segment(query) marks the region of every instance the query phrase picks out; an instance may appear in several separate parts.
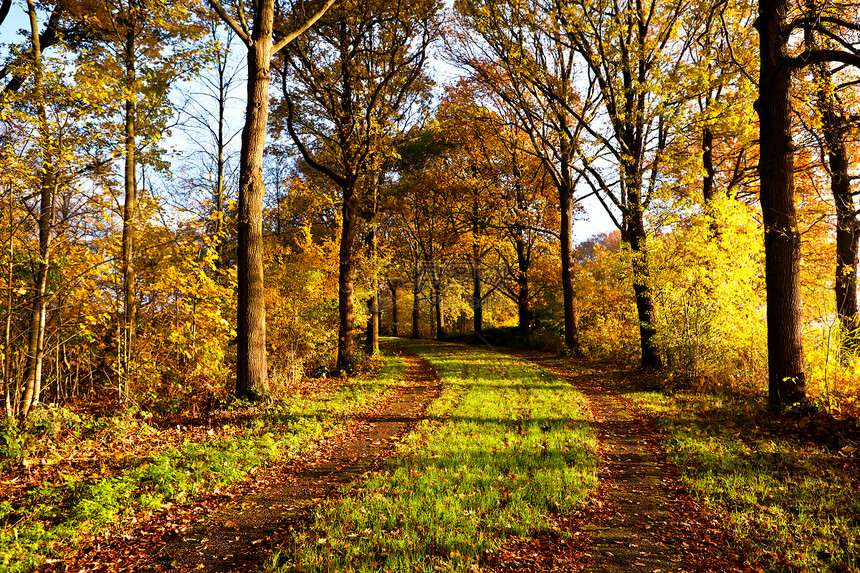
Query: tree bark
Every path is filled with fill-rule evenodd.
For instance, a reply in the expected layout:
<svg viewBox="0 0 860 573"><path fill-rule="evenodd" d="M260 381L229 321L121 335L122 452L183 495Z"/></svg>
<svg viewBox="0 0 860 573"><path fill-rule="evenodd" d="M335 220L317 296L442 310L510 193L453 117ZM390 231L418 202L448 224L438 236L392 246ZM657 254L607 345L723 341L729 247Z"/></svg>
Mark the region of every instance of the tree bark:
<svg viewBox="0 0 860 573"><path fill-rule="evenodd" d="M473 318L473 327L476 335L481 335L483 328L483 302L482 285L480 247L476 240L472 246L472 268L473 290L472 296ZM478 231L477 212L477 200L473 208L473 232L476 236Z"/></svg>
<svg viewBox="0 0 860 573"><path fill-rule="evenodd" d="M136 153L136 104L133 96L129 95L125 102L125 160L124 175L125 195L123 213L123 227L121 245L121 269L123 280L123 322L121 332L119 368L119 384L118 393L121 404L126 404L129 396L134 349L135 317L135 271L134 266L135 218L137 208ZM135 43L136 32L133 17L128 17L124 50L126 90L133 94L136 78Z"/></svg>
<svg viewBox="0 0 860 573"><path fill-rule="evenodd" d="M392 311L391 334L396 337L399 336L398 329L399 322L398 315L398 298L397 293L398 289L398 285L395 281L387 280L391 294L392 304Z"/></svg>
<svg viewBox="0 0 860 573"><path fill-rule="evenodd" d="M41 51L36 12L33 0L28 0L27 5L31 28L33 48L35 96L37 109L42 160L40 179L40 204L38 224L39 230L39 261L34 284L33 304L28 333L28 358L25 379L25 389L20 411L22 416L26 417L34 405L40 401L42 372L44 354L48 275L50 266L50 252L54 218L54 202L56 183L56 167L52 157L51 142L44 96Z"/></svg>
<svg viewBox="0 0 860 573"><path fill-rule="evenodd" d="M338 278L339 292L339 311L338 350L336 368L338 372L351 372L354 368L356 351L354 309L354 285L355 279L354 256L354 248L359 218L357 211L355 192L355 180L343 186L342 228L339 251L339 274Z"/></svg>
<svg viewBox="0 0 860 573"><path fill-rule="evenodd" d="M379 354L379 334L380 322L379 299L379 284L377 250L377 221L379 173L373 174L371 226L368 239L372 267L371 286L371 293L368 300L369 314L367 329L366 353L370 355Z"/></svg>
<svg viewBox="0 0 860 573"><path fill-rule="evenodd" d="M412 304L412 332L411 336L414 340L419 338L419 327L420 309L419 298L420 294L419 271L418 267L417 265L413 268L412 293L413 297Z"/></svg>
<svg viewBox="0 0 860 573"><path fill-rule="evenodd" d="M574 268L572 237L573 207L573 190L568 182L559 187L561 218L560 240L562 269L562 286L564 310L564 341L566 346L573 355L577 356L581 355L577 302L576 300L573 279L573 266Z"/></svg>
<svg viewBox="0 0 860 573"><path fill-rule="evenodd" d="M801 334L801 316L799 279L801 247L794 197L794 145L791 134L791 106L790 93L791 69L787 61L787 36L782 33L788 8L786 0L759 0L759 18L754 22L760 38L760 64L759 97L754 106L760 118L760 151L759 172L761 180L761 201L764 229L765 265L765 279L767 298L768 361L769 377L769 404L778 411L792 404L806 400L804 358Z"/></svg>
<svg viewBox="0 0 860 573"><path fill-rule="evenodd" d="M531 323L533 318L530 306L530 298L528 274L531 263L526 242L523 237L523 229L517 229L515 236L515 247L517 254L518 273L516 278L517 290L518 330L519 334L523 341L527 341L531 331Z"/></svg>
<svg viewBox="0 0 860 573"><path fill-rule="evenodd" d="M254 17L252 41L248 49L248 72L246 118L241 143L237 230L238 286L237 333L238 338L236 396L255 398L254 386L258 385L264 391L268 390L266 354L266 328L262 228L262 207L265 190L262 167L268 117L270 70L272 54L272 32L274 13L274 0L261 1Z"/></svg>
<svg viewBox="0 0 860 573"><path fill-rule="evenodd" d="M822 123L822 133L828 156L831 189L836 210L836 263L834 289L837 314L843 331L842 348L854 353L860 348L857 291L858 243L860 239L860 228L849 173L850 158L845 139L850 130L850 123L833 94L835 87L826 64L821 63L814 66L814 72L817 84L816 104ZM810 48L818 48L815 36L808 34L806 41Z"/></svg>

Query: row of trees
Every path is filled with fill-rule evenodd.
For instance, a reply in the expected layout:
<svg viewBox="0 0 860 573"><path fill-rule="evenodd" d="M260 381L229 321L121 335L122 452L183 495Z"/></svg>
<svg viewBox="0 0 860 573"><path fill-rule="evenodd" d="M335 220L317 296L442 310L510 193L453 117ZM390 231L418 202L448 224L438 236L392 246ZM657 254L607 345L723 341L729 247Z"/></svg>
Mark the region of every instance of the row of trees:
<svg viewBox="0 0 860 573"><path fill-rule="evenodd" d="M856 340L857 220L849 170L854 145L851 95L856 84L853 9L832 3L594 2L462 0L446 19L438 1L327 0L276 7L273 0L218 2L93 1L50 5L42 14L29 2L29 41L11 50L1 78L6 303L3 366L7 416L25 415L41 398L47 377L58 400L84 377L93 392L113 388L122 403L198 383L218 388L236 363L235 395L250 397L269 390L269 367L286 368L282 352L322 355L314 340L329 340L336 349L335 370L351 372L360 356L358 325L367 317L366 351L375 353L380 329L380 291L390 292L395 326L404 300L411 298L413 335L418 335L422 296L430 303L435 334L444 339L451 304L482 334L485 307L504 308L491 322L515 322L521 339L559 324L565 346L576 355L605 345L594 338L616 316L635 331L643 368L677 364L673 331L693 340L690 315L677 323L677 308L710 308L709 331L730 339L731 331L717 327L719 313L731 307L756 322L755 278L765 282L770 400L777 410L805 398L801 280L804 222L827 242L835 235L834 303L846 352ZM574 249L573 233L578 205L586 196L598 199L619 231L617 248L609 238L586 256ZM242 136L230 124L238 71L234 45L245 46L247 78ZM760 185L765 267L748 239L749 203ZM432 51L461 69L463 80L434 95ZM619 303L636 314L600 306L596 277L630 287ZM169 151L167 135L180 129L191 132L199 153ZM683 280L665 270L671 252L699 270ZM832 208L811 199L822 179L830 181ZM187 104L179 107L169 88L185 81ZM337 325L337 337L295 330L328 330ZM469 289L453 297L452 281ZM267 329L266 304L277 318ZM337 289L336 320L330 291ZM760 44L747 33L754 24Z"/></svg>

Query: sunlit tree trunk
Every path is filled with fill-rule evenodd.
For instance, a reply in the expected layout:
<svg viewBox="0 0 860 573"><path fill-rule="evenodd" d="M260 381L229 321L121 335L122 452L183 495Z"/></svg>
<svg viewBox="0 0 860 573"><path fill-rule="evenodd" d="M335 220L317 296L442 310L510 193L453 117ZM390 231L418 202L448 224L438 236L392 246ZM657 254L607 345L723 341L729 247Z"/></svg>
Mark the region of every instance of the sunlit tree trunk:
<svg viewBox="0 0 860 573"><path fill-rule="evenodd" d="M249 36L245 27L244 13L241 25L231 18L217 0L208 1L222 19L240 37L247 47L248 77L245 121L241 142L237 232L237 267L238 290L237 313L237 372L235 394L240 397L255 397L254 386L258 385L264 392L268 390L266 351L266 325L263 265L262 208L265 191L262 167L269 111L269 93L271 61L276 48L273 44L273 31L275 7L274 0L259 0L254 3L253 28ZM316 22L335 1L327 0L326 4L311 18L298 29L280 40L276 49L282 48Z"/></svg>
<svg viewBox="0 0 860 573"><path fill-rule="evenodd" d="M121 333L118 396L122 405L128 401L131 381L131 373L134 356L136 311L134 255L135 231L135 217L137 208L136 153L136 103L133 95L128 95L125 102L125 146L124 187L125 195L122 221L123 225L121 249L121 271L123 279L123 317ZM136 31L133 17L128 17L124 50L126 88L129 94L133 93L136 80L135 41Z"/></svg>
<svg viewBox="0 0 860 573"><path fill-rule="evenodd" d="M53 231L54 213L54 201L57 175L51 147L52 143L48 125L43 86L41 50L35 6L32 0L28 0L27 4L32 36L34 60L34 87L38 119L42 160L40 178L40 203L38 224L39 232L39 259L34 286L33 303L28 332L28 357L25 378L25 389L20 411L22 416L27 416L31 409L40 399L44 355L48 273L50 266L51 235Z"/></svg>
<svg viewBox="0 0 860 573"><path fill-rule="evenodd" d="M791 134L791 118L792 110L790 97L791 69L787 61L787 37L782 33L788 8L786 0L759 0L759 16L755 24L760 36L760 64L759 97L754 106L760 118L760 151L759 172L761 180L761 203L763 215L765 258L765 281L767 293L768 366L769 370L769 403L776 410L806 399L804 357L801 330L800 286L799 281L801 246L794 199L794 145Z"/></svg>

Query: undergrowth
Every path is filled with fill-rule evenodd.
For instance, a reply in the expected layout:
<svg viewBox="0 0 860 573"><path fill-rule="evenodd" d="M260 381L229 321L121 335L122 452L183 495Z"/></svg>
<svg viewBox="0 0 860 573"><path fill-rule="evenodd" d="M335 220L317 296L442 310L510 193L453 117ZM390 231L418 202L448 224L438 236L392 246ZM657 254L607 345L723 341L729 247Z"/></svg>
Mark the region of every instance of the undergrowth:
<svg viewBox="0 0 860 573"><path fill-rule="evenodd" d="M428 418L401 442L397 453L382 470L372 473L365 482L347 487L339 499L321 502L313 517L313 524L276 550L266 563L269 571L329 572L428 571L465 571L511 536L523 536L553 527L553 514L571 513L582 507L596 486L596 440L588 424L582 394L535 365L482 349L449 345L410 342L408 347L431 361L444 385L442 395L428 408Z"/></svg>
<svg viewBox="0 0 860 573"><path fill-rule="evenodd" d="M679 467L684 481L704 503L727 515L725 526L740 540L746 540L755 564L766 571L803 571L842 572L860 569L860 481L855 446L845 445L831 449L801 438L803 433L785 431L792 419L778 418L764 412L762 402L746 400L740 397L693 394L666 395L658 392L631 392L626 395L648 411L658 415L658 422L665 432L665 444L673 462Z"/></svg>
<svg viewBox="0 0 860 573"><path fill-rule="evenodd" d="M216 490L244 479L251 473L272 463L301 455L318 439L337 431L344 421L344 414L360 410L400 380L404 371L404 362L391 356L378 376L286 398L263 409L252 410L237 426L222 436L210 430L206 439L198 441L186 440L173 447L132 456L107 448L107 444L132 444L135 434L159 433L159 429L138 418L123 415L95 421L69 412L43 412L24 424L5 426L0 451L0 462L25 474L32 455L42 455L64 467L52 480L35 487L22 499L0 501L0 573L28 572L43 564L60 562L65 551L89 536L96 535L133 517L192 502L202 492ZM91 463L81 467L61 460L73 450L79 452L83 445L88 445L90 454L105 458L95 466ZM111 463L124 462L118 470L111 470ZM3 473L6 478L16 472Z"/></svg>

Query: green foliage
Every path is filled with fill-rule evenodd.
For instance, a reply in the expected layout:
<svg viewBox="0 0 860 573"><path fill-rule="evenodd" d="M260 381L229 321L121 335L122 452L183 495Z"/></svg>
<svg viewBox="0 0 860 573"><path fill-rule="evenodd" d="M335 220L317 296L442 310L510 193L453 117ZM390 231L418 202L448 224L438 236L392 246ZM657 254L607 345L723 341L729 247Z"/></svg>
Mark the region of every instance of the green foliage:
<svg viewBox="0 0 860 573"><path fill-rule="evenodd" d="M466 571L484 551L496 548L505 539L552 527L554 512L569 513L583 506L596 485L596 440L586 421L580 393L534 365L483 350L428 343L409 347L430 359L444 385L443 393L428 409L429 418L403 440L396 458L362 484L348 487L341 500L324 503L315 513L315 523L273 554L267 568L282 571Z"/></svg>

